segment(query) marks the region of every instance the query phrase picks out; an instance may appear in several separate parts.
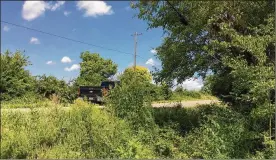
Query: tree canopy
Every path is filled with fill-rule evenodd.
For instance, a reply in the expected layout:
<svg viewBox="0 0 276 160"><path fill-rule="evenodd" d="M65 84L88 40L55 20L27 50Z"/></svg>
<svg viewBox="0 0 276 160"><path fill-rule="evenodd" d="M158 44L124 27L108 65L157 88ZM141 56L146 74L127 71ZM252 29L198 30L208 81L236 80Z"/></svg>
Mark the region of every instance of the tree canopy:
<svg viewBox="0 0 276 160"><path fill-rule="evenodd" d="M258 105L266 103L268 90L273 87L274 75L274 67L273 58L275 54L274 49L274 43L275 39L274 32L274 1L260 1L256 2L252 1L171 1L173 8L165 1L142 1L133 5L133 8L139 8L138 18L142 19L147 21L150 29L160 27L164 29L165 38L163 42L157 49L157 58L161 60L162 64L162 69L156 71L154 76L157 81L172 81L176 79L179 84L190 77L196 72L205 78L207 72L211 70L213 74L212 83L212 93L227 101L241 103L248 103ZM177 15L175 9L186 17L189 25L183 25Z"/></svg>
<svg viewBox="0 0 276 160"><path fill-rule="evenodd" d="M122 83L128 84L131 83L147 83L151 82L152 78L151 74L150 73L146 67L140 66L136 66L136 68L132 67L130 67L126 69L125 69L124 73L120 76L120 81L121 79Z"/></svg>
<svg viewBox="0 0 276 160"><path fill-rule="evenodd" d="M13 53L8 50L1 54L1 78L0 89L2 93L2 95L0 100L6 99L6 100L19 96L28 92L32 90L33 89L32 82L34 82L34 79L30 74L28 70L25 70L25 66L26 67L32 64L28 61L28 57L24 55L20 51L16 51Z"/></svg>
<svg viewBox="0 0 276 160"><path fill-rule="evenodd" d="M101 84L101 82L106 80L110 77L114 75L117 71L117 64L115 64L112 60L103 58L97 53L91 53L88 51L84 51L86 52L82 52L80 57L82 60L82 62L80 64L80 74L76 81L78 85L94 85L96 86Z"/></svg>

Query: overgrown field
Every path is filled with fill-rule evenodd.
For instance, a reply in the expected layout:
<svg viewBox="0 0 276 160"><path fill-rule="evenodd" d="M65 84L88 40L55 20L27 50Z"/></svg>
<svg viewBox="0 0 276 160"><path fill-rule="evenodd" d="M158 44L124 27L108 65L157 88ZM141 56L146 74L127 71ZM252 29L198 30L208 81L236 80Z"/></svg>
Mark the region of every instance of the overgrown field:
<svg viewBox="0 0 276 160"><path fill-rule="evenodd" d="M82 101L77 101L71 105L69 110L62 110L59 105L51 105L48 110L38 112L34 110L30 112L14 112L8 111L2 112L1 141L1 158L72 158L241 158L268 158L272 156L273 152L273 146L270 142L265 140L266 144L260 143L265 137L255 137L247 133L250 128L251 122L238 113L225 106L209 105L202 106L187 109L183 108L157 108L152 111L154 123L141 123L137 129L132 122L122 118L118 118L110 109L100 109L92 105Z"/></svg>
<svg viewBox="0 0 276 160"><path fill-rule="evenodd" d="M118 75L118 65L110 59L105 59L98 54L85 51L80 54L79 74L74 80L67 82L50 75L33 76L26 68L31 64L26 56L20 50L13 53L8 50L1 54L1 67L0 99L4 108L29 108L30 112L22 112L9 109L3 110L1 117L1 157L6 159L13 158L61 158L152 158L159 159L163 158L222 159L276 159L276 154L274 130L275 122L274 116L275 90L275 18L274 1L161 1L141 1L130 4L132 8L137 9L137 17L148 24L148 29L162 28L164 32L164 37L161 44L155 48L156 58L161 61L160 67L153 67L154 71L149 73L148 68L140 66L126 68L122 74ZM105 108L101 109L78 99L77 91L80 86L99 86L101 82L112 79L115 74L120 82L114 89L109 90L105 98ZM154 108L150 105L155 101L173 101L203 99L213 99L213 95L223 103L198 106L193 108L182 108L178 106L171 108ZM171 91L175 83L181 84L190 78L202 78L204 82L202 91L188 91L181 88ZM48 108L38 111L34 108Z"/></svg>

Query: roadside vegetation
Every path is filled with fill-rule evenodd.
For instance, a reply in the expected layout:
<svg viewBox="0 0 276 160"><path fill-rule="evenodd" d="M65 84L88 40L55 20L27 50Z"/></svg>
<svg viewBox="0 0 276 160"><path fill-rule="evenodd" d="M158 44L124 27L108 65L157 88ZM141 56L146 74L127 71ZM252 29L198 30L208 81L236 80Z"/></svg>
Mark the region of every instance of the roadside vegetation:
<svg viewBox="0 0 276 160"><path fill-rule="evenodd" d="M102 158L125 158L148 159L152 158L201 159L264 159L275 158L275 138L272 133L275 120L273 116L274 111L272 107L275 100L272 96L275 81L273 56L275 56L274 13L274 1L261 1L257 2L237 1L204 2L188 1L171 1L171 6L167 2L153 1L139 1L131 6L139 11L137 17L147 22L150 29L162 27L167 34L162 44L158 47L156 57L162 61L162 69L156 71L151 74L146 68L139 66L135 69L131 67L126 69L119 78L122 83L111 90L104 99L106 103L103 109L98 108L93 104L77 99L77 90L79 85L100 85L101 81L107 80L117 72L117 65L109 59L104 59L97 54L86 51L80 54L82 60L79 77L69 83L55 77L43 75L34 77L24 68L30 64L27 58L19 51L12 53L7 51L1 55L2 76L0 86L2 93L0 98L4 108L31 108L31 112L25 112L6 110L1 113L1 158L6 159L12 158L27 159ZM224 103L204 105L191 108L184 108L177 106L169 108L151 108L152 101L173 101L210 98L214 96ZM175 80L180 83L193 76L196 71L204 78L204 88L200 91L188 91L178 87L174 92L170 88ZM173 6L184 13L188 20L188 26L179 20ZM50 109L38 111L34 109L39 107ZM62 110L61 107L68 107L68 110ZM157 84L150 83L153 78Z"/></svg>
<svg viewBox="0 0 276 160"><path fill-rule="evenodd" d="M197 100L219 100L214 96L213 96L209 93L207 93L201 90L200 91L190 90L192 91L182 88L183 87L179 87L172 91L171 92L168 98L164 97L164 96L158 99L159 98L157 98L153 101L157 103L170 102L178 102L182 101Z"/></svg>
<svg viewBox="0 0 276 160"><path fill-rule="evenodd" d="M110 76L115 74L117 70L117 65L110 60L106 60L102 58L96 53L85 52L81 53L81 57L83 60L80 76L69 82L64 81L66 80L60 80L52 75L48 76L44 75L40 76L33 76L24 68L31 64L27 57L19 51L14 52L6 51L2 56L3 67L2 65L3 72L2 75L3 78L1 86L3 91L1 98L2 104L2 108L44 108L58 103L67 106L73 103L78 97L78 86L83 85L88 85L95 86L100 85L101 81L107 80ZM205 99L211 99L214 97L209 94L199 91L188 91L179 87L173 92L168 85L162 85L148 84L148 88L151 93L151 100L164 102L167 101L186 100ZM136 78L142 81L151 81L152 77L146 68L141 66L136 67L137 76ZM125 81L125 79L130 79L134 74L133 66L129 68L127 68L123 76L119 77L120 80ZM89 68L96 68L94 65L98 66L98 70L91 72ZM93 63L88 63L86 59L89 59ZM107 65L110 64L110 68L106 68ZM96 72L99 75L95 75ZM22 79L19 82L18 79Z"/></svg>

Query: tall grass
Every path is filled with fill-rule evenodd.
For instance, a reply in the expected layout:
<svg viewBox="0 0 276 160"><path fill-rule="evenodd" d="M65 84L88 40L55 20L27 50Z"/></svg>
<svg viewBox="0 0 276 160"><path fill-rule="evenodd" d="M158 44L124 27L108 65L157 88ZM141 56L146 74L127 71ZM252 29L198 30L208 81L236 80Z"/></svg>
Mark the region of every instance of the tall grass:
<svg viewBox="0 0 276 160"><path fill-rule="evenodd" d="M41 96L29 93L30 94L25 94L24 96L20 97L14 98L8 101L2 101L1 104L1 108L39 108L50 107L54 105L56 103L52 100L54 99L48 99Z"/></svg>
<svg viewBox="0 0 276 160"><path fill-rule="evenodd" d="M173 91L170 97L166 100L161 98L160 100L160 98L155 100L155 102L161 102L176 101L180 101L197 100L216 100L217 98L207 93L200 91L191 91L183 89L179 89L174 91Z"/></svg>
<svg viewBox="0 0 276 160"><path fill-rule="evenodd" d="M146 145L139 143L136 139L126 122L110 115L110 114L91 105L80 101L78 101L71 106L72 110L62 110L59 108L54 107L50 109L41 111L32 111L27 113L15 112L3 112L2 117L1 158L96 158L129 158L140 157L145 158L150 157L152 153L148 151Z"/></svg>
<svg viewBox="0 0 276 160"><path fill-rule="evenodd" d="M2 112L1 135L1 158L6 159L12 158L29 159L57 159L78 158L82 159L91 158L134 158L138 159L169 158L184 159L191 158L195 159L200 158L262 158L272 158L273 142L255 138L250 135L258 135L249 131L248 125L249 121L238 113L232 110L228 107L218 106L216 104L200 106L195 108L154 108L152 111L153 126L148 130L148 126L139 124L140 128L132 127L137 123L133 123L134 119L126 117L128 119L118 117L108 110L98 108L93 105L80 100L78 100L69 106L69 110L63 110L60 105L52 105L48 110L37 110L31 109L31 112L9 111ZM265 143L263 148L258 147ZM144 121L138 120L139 123Z"/></svg>

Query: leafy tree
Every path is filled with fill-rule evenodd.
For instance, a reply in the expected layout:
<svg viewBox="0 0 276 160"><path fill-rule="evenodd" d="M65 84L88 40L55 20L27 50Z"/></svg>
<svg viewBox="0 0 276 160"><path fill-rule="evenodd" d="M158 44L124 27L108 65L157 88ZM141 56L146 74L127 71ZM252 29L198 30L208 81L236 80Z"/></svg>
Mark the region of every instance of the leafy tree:
<svg viewBox="0 0 276 160"><path fill-rule="evenodd" d="M226 102L230 102L231 106L248 119L250 119L248 130L253 132L255 136L260 138L266 134L271 126L272 113L269 94L274 85L275 79L274 70L275 43L274 22L275 18L273 5L275 5L275 1L171 1L170 4L165 1L151 1L147 2L143 1L132 6L140 10L138 18L148 21L149 28L155 28L162 27L166 36L162 44L157 49L157 56L162 62L162 70L157 70L154 77L158 81L172 81L176 79L179 83L190 77L196 72L205 78L206 74L211 70L213 74L208 81L208 90ZM176 10L184 15L188 21L188 25L183 25L177 15ZM252 147L252 151L255 152L257 148ZM262 141L257 143L261 145Z"/></svg>
<svg viewBox="0 0 276 160"><path fill-rule="evenodd" d="M162 70L157 70L154 77L158 81L172 81L176 79L179 83L190 77L196 72L205 77L206 73L210 70L214 73L212 93L227 101L240 104L248 103L252 104L261 99L263 104L264 97L272 86L274 66L273 68L274 46L273 42L274 40L273 23L274 1L264 1L260 2L230 1L217 2L205 1L198 2L192 1L173 1L169 3L164 1L150 1L148 2L142 1L132 6L140 10L138 18L146 20L151 28L163 27L166 37L161 46L157 48L157 56L162 62ZM189 23L187 26L182 24L179 18L175 18L177 15L175 8L180 13L184 13ZM258 89L264 94L256 95ZM256 83L261 81L263 83ZM252 87L257 85L259 87Z"/></svg>
<svg viewBox="0 0 276 160"><path fill-rule="evenodd" d="M37 76L36 87L36 92L41 95L42 95L47 98L51 98L54 94L59 97L59 101L64 102L70 102L72 103L77 96L77 90L75 84L74 86L74 82L72 86L71 86L64 81L65 80L60 80L53 76L48 76L44 75L40 76Z"/></svg>
<svg viewBox="0 0 276 160"><path fill-rule="evenodd" d="M150 73L146 67L138 66L135 67L137 68L131 67L127 68L124 72L120 77L121 82L126 84L135 83L150 83L152 79L152 77Z"/></svg>
<svg viewBox="0 0 276 160"><path fill-rule="evenodd" d="M34 80L30 74L29 71L25 70L25 67L32 64L28 61L28 56L23 55L21 51L16 51L13 53L8 50L1 54L1 78L0 89L2 93L2 95L0 100L8 100L14 97L19 97L33 90L33 84Z"/></svg>
<svg viewBox="0 0 276 160"><path fill-rule="evenodd" d="M53 76L49 76L43 75L41 76L37 76L37 84L36 82L37 93L41 94L42 95L47 98L50 98L50 96L56 93L58 93L58 92L60 88L60 87L64 87L65 86L65 83L63 83L64 85L60 85L60 81L55 77Z"/></svg>
<svg viewBox="0 0 276 160"><path fill-rule="evenodd" d="M76 83L79 85L100 85L101 82L106 80L110 77L114 75L117 71L117 66L113 61L109 59L105 59L101 57L100 56L99 54L95 53L91 53L88 51L84 51L86 52L82 52L80 57L82 60L82 62L80 64L81 69L80 70L80 76L77 78Z"/></svg>

